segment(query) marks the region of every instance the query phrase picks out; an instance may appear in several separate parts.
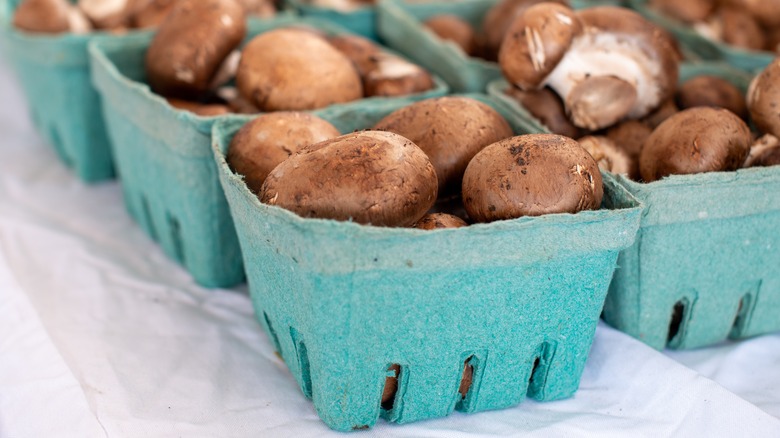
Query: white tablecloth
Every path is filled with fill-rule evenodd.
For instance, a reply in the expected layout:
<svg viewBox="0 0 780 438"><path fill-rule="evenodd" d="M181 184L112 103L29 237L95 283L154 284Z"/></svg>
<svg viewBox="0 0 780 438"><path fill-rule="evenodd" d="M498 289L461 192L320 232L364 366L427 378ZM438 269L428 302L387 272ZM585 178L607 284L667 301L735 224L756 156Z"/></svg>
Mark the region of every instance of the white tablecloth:
<svg viewBox="0 0 780 438"><path fill-rule="evenodd" d="M211 291L198 287L184 270L166 258L129 218L123 206L121 190L117 182L87 186L73 177L31 128L24 101L9 72L0 59L0 437L312 437L337 435L322 424L254 319L246 288ZM367 437L585 436L780 436L780 334L695 351L659 353L602 324L599 328L577 395L572 399L548 404L528 401L512 409L471 415L456 413L447 418L399 426L380 421L374 429L353 435Z"/></svg>

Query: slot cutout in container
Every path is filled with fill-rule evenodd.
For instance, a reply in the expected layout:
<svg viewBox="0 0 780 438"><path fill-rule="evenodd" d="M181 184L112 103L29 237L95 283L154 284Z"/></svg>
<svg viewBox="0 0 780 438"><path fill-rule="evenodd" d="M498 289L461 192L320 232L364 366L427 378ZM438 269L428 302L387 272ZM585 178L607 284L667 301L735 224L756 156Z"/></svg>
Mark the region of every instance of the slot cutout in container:
<svg viewBox="0 0 780 438"><path fill-rule="evenodd" d="M183 264L185 263L185 259L182 236L181 235L181 227L180 223L177 218L170 213L167 213L167 221L169 226L169 230L172 244L173 244L174 255L176 259L179 263Z"/></svg>
<svg viewBox="0 0 780 438"><path fill-rule="evenodd" d="M159 241L158 236L152 216L151 211L148 200L145 196L141 195L141 202L143 219L146 224L146 227L149 234L154 241Z"/></svg>
<svg viewBox="0 0 780 438"><path fill-rule="evenodd" d="M672 310L667 337L667 345L671 346L679 344L684 336L684 325L690 311L690 307L688 299L684 298L675 303Z"/></svg>
<svg viewBox="0 0 780 438"><path fill-rule="evenodd" d="M555 346L548 342L543 342L539 347L535 356L528 383L527 396L534 399L542 399L544 389L546 385L548 373L550 368L555 351Z"/></svg>
<svg viewBox="0 0 780 438"><path fill-rule="evenodd" d="M300 383L303 394L309 399L313 398L312 384L310 366L307 349L301 335L295 329L291 327L290 332L291 337L296 350L296 354L298 359L298 363L300 372Z"/></svg>
<svg viewBox="0 0 780 438"><path fill-rule="evenodd" d="M471 356L464 361L464 366L460 383L458 391L461 396L461 401L465 400L472 385L473 381L474 371L474 367L471 362L474 356Z"/></svg>
<svg viewBox="0 0 780 438"><path fill-rule="evenodd" d="M399 364L392 364L387 368L384 388L381 399L381 408L386 411L391 411L395 406L402 369Z"/></svg>
<svg viewBox="0 0 780 438"><path fill-rule="evenodd" d="M281 355L281 350L279 340L275 330L267 314L268 313L263 312L264 320L269 333L276 353Z"/></svg>
<svg viewBox="0 0 780 438"><path fill-rule="evenodd" d="M737 339L741 338L747 324L752 303L752 296L748 293L740 299L735 318L729 335L729 339Z"/></svg>
<svg viewBox="0 0 780 438"><path fill-rule="evenodd" d="M462 412L470 412L473 408L477 382L478 373L482 366L478 358L472 354L464 360L457 392L457 401L455 405L455 410Z"/></svg>

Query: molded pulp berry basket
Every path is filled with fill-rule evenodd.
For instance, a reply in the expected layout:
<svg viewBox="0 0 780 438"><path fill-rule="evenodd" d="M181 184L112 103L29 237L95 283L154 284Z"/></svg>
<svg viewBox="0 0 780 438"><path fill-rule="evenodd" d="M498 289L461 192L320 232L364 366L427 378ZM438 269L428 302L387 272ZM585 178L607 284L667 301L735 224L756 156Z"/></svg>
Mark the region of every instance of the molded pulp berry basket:
<svg viewBox="0 0 780 438"><path fill-rule="evenodd" d="M132 38L138 35L111 36L104 33L50 35L25 33L14 29L12 23L13 12L19 0L0 0L0 34L6 58L15 71L27 98L32 120L37 129L54 149L61 160L86 182L94 182L112 178L114 173L110 146L103 122L99 98L91 83L87 47L90 41L98 39Z"/></svg>
<svg viewBox="0 0 780 438"><path fill-rule="evenodd" d="M619 176L617 180L644 204L641 229L633 246L621 253L617 269L604 309L604 319L611 325L658 349L666 347L681 349L706 346L728 339L737 339L780 330L780 273L777 268L780 264L780 236L776 231L780 225L780 170L776 167L669 177L646 185ZM718 63L692 63L681 66L680 80L684 81L699 74L709 74L727 79L744 92L752 79L747 73ZM529 114L515 102L511 102L502 92L508 86L503 80L489 84L490 94L508 104L525 117Z"/></svg>
<svg viewBox="0 0 780 438"><path fill-rule="evenodd" d="M263 204L228 167L223 154L241 123L222 121L214 126L214 154L239 235L256 315L306 396L312 399L320 418L331 428L346 431L370 427L381 417L401 423L446 416L454 410L473 412L512 407L527 397L546 401L569 397L576 391L619 251L632 243L641 213L634 199L609 176L605 176L604 210L512 220L455 229L431 231L364 226L350 222L301 218L288 211ZM391 403L380 404L386 377L390 374L397 376L398 388ZM465 361L473 367L473 382L464 399L458 392ZM387 372L392 364L400 366L398 374Z"/></svg>
<svg viewBox="0 0 780 438"><path fill-rule="evenodd" d="M487 12L500 1L496 0L459 0L424 3L412 3L401 0L380 0L377 6L376 28L380 39L388 45L443 78L455 92L484 92L489 83L503 76L498 64L478 57L470 57L452 42L442 40L424 27L423 22L436 15L445 14L456 15L470 24L476 31L481 32L483 19ZM605 5L618 5L620 1L574 0L569 3L576 9Z"/></svg>
<svg viewBox="0 0 780 438"><path fill-rule="evenodd" d="M189 112L174 109L161 97L154 94L144 82L144 56L150 40L100 42L91 47L94 83L101 93L105 115L125 193L126 204L131 214L152 238L159 241L167 254L184 265L199 283L208 287L230 286L242 281L244 276L239 247L229 210L219 183L211 151L211 126L219 117L249 119L239 116L200 117ZM403 98L371 98L329 107L326 111L336 113L358 108L363 111L393 103L399 103L445 94L448 88L437 78L437 88L428 92ZM319 21L288 17L280 17L254 27L253 34L284 26L307 24L329 32L343 32L340 28Z"/></svg>
<svg viewBox="0 0 780 438"><path fill-rule="evenodd" d="M652 21L665 28L677 37L679 41L688 51L708 60L721 60L735 67L751 72L757 72L761 70L774 60L775 54L764 51L756 51L737 48L726 44L709 40L695 31L692 27L652 9L646 0L627 0L627 5Z"/></svg>

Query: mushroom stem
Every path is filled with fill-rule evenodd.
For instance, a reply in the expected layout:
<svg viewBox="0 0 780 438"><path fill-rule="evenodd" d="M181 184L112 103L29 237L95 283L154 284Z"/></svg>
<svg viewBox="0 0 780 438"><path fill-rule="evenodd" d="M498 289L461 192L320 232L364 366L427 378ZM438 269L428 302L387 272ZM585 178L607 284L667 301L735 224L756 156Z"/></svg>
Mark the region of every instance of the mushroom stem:
<svg viewBox="0 0 780 438"><path fill-rule="evenodd" d="M615 124L629 113L637 100L637 90L632 84L614 76L592 76L577 83L571 90L566 99L566 105L573 123L578 126L594 130Z"/></svg>
<svg viewBox="0 0 780 438"><path fill-rule="evenodd" d="M545 79L544 84L550 86L566 101L574 88L587 79L594 76L611 76L631 85L635 90L635 103L626 114L631 118L639 118L645 115L659 103L661 94L655 78L662 76L660 62L648 56L647 50L642 50L644 43L637 37L628 33L587 32L575 39L570 49L549 76ZM591 126L583 126L574 121L578 126L593 129L603 128L609 125Z"/></svg>

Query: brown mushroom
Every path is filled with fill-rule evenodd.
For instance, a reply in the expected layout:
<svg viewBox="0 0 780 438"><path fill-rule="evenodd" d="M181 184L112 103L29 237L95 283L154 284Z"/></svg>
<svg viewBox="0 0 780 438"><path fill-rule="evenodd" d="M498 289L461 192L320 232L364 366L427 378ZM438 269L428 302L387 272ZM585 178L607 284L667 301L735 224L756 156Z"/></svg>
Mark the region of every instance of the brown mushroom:
<svg viewBox="0 0 780 438"><path fill-rule="evenodd" d="M369 71L375 67L375 63L373 59L380 53L380 48L370 40L356 35L345 34L327 37L328 41L340 52L352 61L361 77L364 77Z"/></svg>
<svg viewBox="0 0 780 438"><path fill-rule="evenodd" d="M603 195L602 178L595 160L575 140L552 134L532 134L509 138L490 145L477 154L469 164L464 175L462 197L470 218L477 222L487 222L526 216L535 216L554 213L575 213L582 210L599 208Z"/></svg>
<svg viewBox="0 0 780 438"><path fill-rule="evenodd" d="M233 0L178 0L167 18L159 28L146 53L146 70L149 83L154 91L166 96L184 98L196 98L212 88L215 77L226 58L240 43L246 32L245 18L242 7Z"/></svg>
<svg viewBox="0 0 780 438"><path fill-rule="evenodd" d="M673 94L677 81L678 59L668 33L664 32L635 12L622 8L603 6L574 11L556 4L540 4L527 9L512 25L499 55L502 70L509 81L522 89L539 88L546 85L555 90L564 101L572 122L577 126L593 130L601 129L625 118L637 119L645 116Z"/></svg>
<svg viewBox="0 0 780 438"><path fill-rule="evenodd" d="M545 126L550 132L568 137L577 138L581 136L582 130L571 123L567 116L563 102L556 93L547 87L536 90L521 90L516 87L510 87L505 92L506 95L513 98L535 118Z"/></svg>
<svg viewBox="0 0 780 438"><path fill-rule="evenodd" d="M674 98L669 98L653 111L649 114L641 119L643 123L647 124L650 128L654 129L668 118L680 111L676 103Z"/></svg>
<svg viewBox="0 0 780 438"><path fill-rule="evenodd" d="M718 9L718 17L720 20L722 28L722 38L723 42L736 47L752 50L762 50L765 45L765 39L764 32L756 19L749 13L742 8L725 6Z"/></svg>
<svg viewBox="0 0 780 438"><path fill-rule="evenodd" d="M578 139L578 143L594 158L600 169L609 172L616 174L631 175L634 165L628 155L622 150L610 139L604 136L586 136Z"/></svg>
<svg viewBox="0 0 780 438"><path fill-rule="evenodd" d="M465 54L472 56L476 55L479 51L477 40L476 33L472 26L467 22L458 16L451 14L439 14L431 17L422 24L431 31L438 37L443 40L452 42L457 46L461 48Z"/></svg>
<svg viewBox="0 0 780 438"><path fill-rule="evenodd" d="M133 13L131 23L134 28L155 28L161 25L173 9L177 0L148 0L140 2Z"/></svg>
<svg viewBox="0 0 780 438"><path fill-rule="evenodd" d="M242 95L263 111L292 110L307 110L325 107L331 104L353 101L361 98L363 93L360 76L350 60L324 39L303 30L289 28L269 31L254 38L244 47L236 78L237 86Z"/></svg>
<svg viewBox="0 0 780 438"><path fill-rule="evenodd" d="M751 141L750 131L745 122L728 110L709 107L695 107L683 111L669 118L656 128L644 144L640 159L641 176L645 182L652 182L669 175L678 175L717 171L728 171L740 168L747 157Z"/></svg>
<svg viewBox="0 0 780 438"><path fill-rule="evenodd" d="M774 166L780 164L780 140L776 137L770 134L766 134L754 141L750 148L749 154L743 166L744 167L765 167Z"/></svg>
<svg viewBox="0 0 780 438"><path fill-rule="evenodd" d="M741 91L735 86L727 80L715 76L705 75L699 75L688 80L681 84L677 92L677 101L681 109L685 109L698 106L707 106L724 108L729 110L741 118L746 119L747 115L747 109L745 99Z"/></svg>
<svg viewBox="0 0 780 438"><path fill-rule="evenodd" d="M780 5L780 0L740 0L739 5L743 7L765 27L768 28L773 28L780 27Z"/></svg>
<svg viewBox="0 0 780 438"><path fill-rule="evenodd" d="M484 43L485 55L487 59L492 60L497 59L499 51L510 26L515 19L524 13L526 9L536 4L550 1L568 6L568 0L502 0L494 5L484 16L482 26L485 38Z"/></svg>
<svg viewBox="0 0 780 438"><path fill-rule="evenodd" d="M771 63L751 81L747 95L747 105L752 120L758 129L763 133L770 133L776 137L780 137L780 118L777 117L777 108L780 107L780 59L776 59Z"/></svg>
<svg viewBox="0 0 780 438"><path fill-rule="evenodd" d="M419 229L428 230L452 228L457 228L469 225L464 220L457 216L444 213L429 213L422 217L413 227Z"/></svg>
<svg viewBox="0 0 780 438"><path fill-rule="evenodd" d="M261 202L290 210L303 217L354 221L363 224L370 224L378 226L407 227L418 221L433 206L437 196L437 178L433 166L423 151L406 138L389 132L373 131L363 131L345 135L304 148L299 154L293 155L273 169L264 182L259 197Z"/></svg>
<svg viewBox="0 0 780 438"><path fill-rule="evenodd" d="M328 122L312 114L299 112L274 112L261 115L244 125L233 138L230 144L227 156L228 163L235 172L244 176L246 184L253 192L258 193L264 181L270 172L283 161L305 147L317 143L340 136L340 132Z"/></svg>
<svg viewBox="0 0 780 438"><path fill-rule="evenodd" d="M716 1L712 0L650 0L649 4L652 8L656 9L663 14L687 23L692 23L704 21L715 11Z"/></svg>
<svg viewBox="0 0 780 438"><path fill-rule="evenodd" d="M431 90L435 84L432 76L425 69L402 58L385 52L381 52L373 58L374 67L363 76L364 93L366 97L381 96L386 97L411 95Z"/></svg>
<svg viewBox="0 0 780 438"><path fill-rule="evenodd" d="M85 15L96 28L101 29L110 29L129 26L133 11L135 7L135 0L78 0L78 6Z"/></svg>
<svg viewBox="0 0 780 438"><path fill-rule="evenodd" d="M88 31L90 27L77 8L73 7L65 0L23 0L14 11L13 24L15 28L25 31L39 33L57 34L71 31L81 33Z"/></svg>
<svg viewBox="0 0 780 438"><path fill-rule="evenodd" d="M512 129L504 118L488 105L467 97L442 97L421 101L399 109L379 121L373 129L388 131L404 136L420 147L428 156L435 167L439 183L439 193L444 194L455 192L460 188L460 181L469 162L481 149L490 144L513 135Z"/></svg>
<svg viewBox="0 0 780 438"><path fill-rule="evenodd" d="M276 8L274 0L239 0L244 8L246 14L261 18L270 18L276 15Z"/></svg>
<svg viewBox="0 0 780 438"><path fill-rule="evenodd" d="M639 163L642 147L653 130L646 123L635 120L627 120L611 127L605 132L606 137L612 141L616 147L628 156L630 169L627 174L631 179L640 180Z"/></svg>

